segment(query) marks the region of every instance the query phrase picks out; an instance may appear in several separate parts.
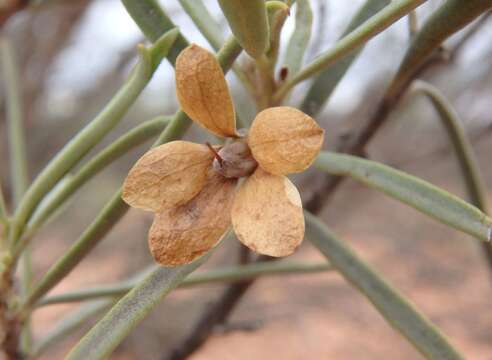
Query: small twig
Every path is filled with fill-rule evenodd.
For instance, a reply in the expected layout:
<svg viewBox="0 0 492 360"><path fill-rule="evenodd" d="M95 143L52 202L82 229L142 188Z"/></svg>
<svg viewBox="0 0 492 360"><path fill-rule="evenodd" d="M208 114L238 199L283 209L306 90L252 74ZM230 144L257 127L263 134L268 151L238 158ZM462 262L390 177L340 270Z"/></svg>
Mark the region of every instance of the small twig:
<svg viewBox="0 0 492 360"><path fill-rule="evenodd" d="M450 52L448 58L450 62L453 62L459 55L463 50L466 45L479 31L487 22L492 15L492 11L489 11L483 15L476 21L472 24L468 30L460 39L454 46Z"/></svg>

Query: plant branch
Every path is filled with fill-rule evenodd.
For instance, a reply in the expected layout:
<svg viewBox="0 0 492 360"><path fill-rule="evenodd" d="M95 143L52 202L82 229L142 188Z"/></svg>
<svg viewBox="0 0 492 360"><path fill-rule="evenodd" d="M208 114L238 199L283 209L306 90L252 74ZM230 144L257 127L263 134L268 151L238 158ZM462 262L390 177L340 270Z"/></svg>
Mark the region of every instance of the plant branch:
<svg viewBox="0 0 492 360"><path fill-rule="evenodd" d="M452 144L459 162L466 185L470 197L471 203L480 208L483 212L487 212L486 190L476 157L458 115L451 104L437 88L430 84L420 80L416 80L411 87L411 93L425 95L431 102L438 114Z"/></svg>
<svg viewBox="0 0 492 360"><path fill-rule="evenodd" d="M469 41L483 26L492 16L492 11L489 11L484 14L477 20L473 23L464 35L459 40L454 46L452 50L449 55L449 61L452 62L460 53Z"/></svg>

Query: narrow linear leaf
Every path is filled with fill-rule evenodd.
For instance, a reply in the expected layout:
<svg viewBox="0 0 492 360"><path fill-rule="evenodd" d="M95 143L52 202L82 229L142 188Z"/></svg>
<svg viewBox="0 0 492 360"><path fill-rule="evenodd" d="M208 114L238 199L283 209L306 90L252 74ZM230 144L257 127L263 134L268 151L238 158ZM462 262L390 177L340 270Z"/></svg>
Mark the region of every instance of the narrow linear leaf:
<svg viewBox="0 0 492 360"><path fill-rule="evenodd" d="M326 69L316 76L305 97L301 105L301 110L314 117L320 111L327 102L339 83L345 75L351 66L361 53L364 47L362 46L351 54L341 59ZM343 38L390 3L390 0L367 0L357 13L353 17L343 34L341 38Z"/></svg>
<svg viewBox="0 0 492 360"><path fill-rule="evenodd" d="M414 347L429 359L465 359L457 350L455 350L438 328L434 325L421 313L415 308L413 304L404 297L381 277L378 273L362 260L345 244L338 240L332 232L319 220L314 216L306 212L306 236L327 258L340 273L368 299L388 322L393 327L412 343Z"/></svg>
<svg viewBox="0 0 492 360"><path fill-rule="evenodd" d="M32 223L38 222L41 217L45 217L42 214L46 212L51 205L59 195L60 193L64 192L65 187L69 186L70 181L73 176L69 173L62 178L55 186L52 190L45 195L33 213L30 220L28 224L28 231L27 229L24 235L24 238L32 235L31 231L32 227ZM51 214L47 214L45 220L47 222L59 214L59 211L54 210ZM64 206L60 206L58 210L64 208ZM25 241L25 239L22 239L19 244Z"/></svg>
<svg viewBox="0 0 492 360"><path fill-rule="evenodd" d="M29 223L29 227L28 234L38 230L65 201L86 183L106 167L135 147L142 144L150 138L159 134L170 120L170 117L161 116L142 123L123 135L104 149L82 166L76 174L65 177L43 200L33 214Z"/></svg>
<svg viewBox="0 0 492 360"><path fill-rule="evenodd" d="M22 97L20 85L20 76L15 51L7 37L0 36L0 49L1 71L5 97L7 130L8 130L9 160L12 187L13 189L13 201L16 206L27 189L29 178L28 173L26 143L24 127L23 123L24 119Z"/></svg>
<svg viewBox="0 0 492 360"><path fill-rule="evenodd" d="M306 66L293 77L285 82L276 92L274 98L275 101L281 101L295 85L308 78L324 70L341 58L345 57L390 26L395 22L428 0L395 0L351 32L337 42L333 47L319 55L316 59Z"/></svg>
<svg viewBox="0 0 492 360"><path fill-rule="evenodd" d="M423 180L379 163L349 155L326 152L322 152L315 163L316 167L330 174L344 176L349 176L366 185L381 191L390 196L432 217L437 220L454 228L469 234L483 241L490 241L492 222L490 218L476 207L449 193Z"/></svg>
<svg viewBox="0 0 492 360"><path fill-rule="evenodd" d="M266 55L271 65L273 68L277 60L280 44L280 39L283 26L285 21L289 15L290 11L288 6L282 1L272 0L274 1L267 1L266 3L268 26L269 24L269 41L270 45Z"/></svg>
<svg viewBox="0 0 492 360"><path fill-rule="evenodd" d="M481 174L479 165L472 146L468 138L457 113L450 102L444 96L439 90L430 84L419 80L413 83L412 89L414 93L418 94L420 93L427 97L436 110L452 144L461 169L469 198L472 203L485 213L488 213L487 193L483 178ZM482 243L482 251L486 260L492 269L492 248L490 243Z"/></svg>
<svg viewBox="0 0 492 360"><path fill-rule="evenodd" d="M181 288L218 283L228 283L248 280L262 276L281 275L293 275L328 271L332 269L330 265L325 263L317 264L306 264L287 261L279 261L277 262L258 262L246 265L225 267L192 274L183 281L179 286ZM42 300L38 303L39 307L53 304L82 301L104 297L114 297L121 296L129 291L136 285L137 281L125 281L114 284L101 286L52 296ZM154 270L158 266L153 266L147 272Z"/></svg>
<svg viewBox="0 0 492 360"><path fill-rule="evenodd" d="M437 112L443 126L446 131L455 151L465 182L472 203L485 213L487 212L486 195L486 190L475 153L463 127L458 115L452 105L437 88L420 80L413 83L412 89L415 93L419 93L427 97Z"/></svg>
<svg viewBox="0 0 492 360"><path fill-rule="evenodd" d="M203 35L214 49L214 50L218 50L224 41L222 29L220 27L201 0L179 0L179 2L183 8Z"/></svg>
<svg viewBox="0 0 492 360"><path fill-rule="evenodd" d="M207 255L189 264L184 266L173 268L158 268L137 285L114 306L80 341L70 352L66 358L68 360L103 359L107 357L141 320L147 316L153 309L169 292L180 284L188 274L192 272L207 260Z"/></svg>
<svg viewBox="0 0 492 360"><path fill-rule="evenodd" d="M304 57L311 35L312 29L313 15L311 7L310 0L298 0L297 5L295 21L295 27L287 46L283 67L288 69L288 77L291 77L297 73L302 65Z"/></svg>
<svg viewBox="0 0 492 360"><path fill-rule="evenodd" d="M17 206L28 188L29 180L28 162L26 146L26 139L24 127L24 121L22 91L20 84L20 72L18 66L17 57L14 49L7 37L0 36L0 55L2 74L5 81L6 117L8 133L9 157L11 184L13 191L13 205ZM28 248L23 254L20 261L21 275L20 288L21 296L26 296L32 283L32 268L31 253ZM31 344L31 338L30 321L28 320L23 324L20 345L23 352L28 352Z"/></svg>
<svg viewBox="0 0 492 360"><path fill-rule="evenodd" d="M76 310L70 313L57 324L54 329L46 334L34 347L28 358L33 359L37 358L51 346L56 344L67 337L80 328L91 318L101 313L113 304L113 299L104 299L102 300L97 300L83 305Z"/></svg>
<svg viewBox="0 0 492 360"><path fill-rule="evenodd" d="M33 182L23 197L15 213L15 225L9 235L11 246L15 245L23 231L25 225L40 201L70 169L74 167L95 145L117 125L151 79L157 65L172 47L178 33L177 29L172 29L164 34L150 49L145 49L142 45L139 49L141 59L131 74L128 80L100 113L65 145L49 163Z"/></svg>
<svg viewBox="0 0 492 360"><path fill-rule="evenodd" d="M269 30L265 2L264 0L218 0L219 4L224 14L235 37L244 50L253 58L258 58L264 54L268 49L269 45Z"/></svg>
<svg viewBox="0 0 492 360"><path fill-rule="evenodd" d="M127 11L143 33L151 42L156 42L163 34L176 26L158 4L156 0L121 0ZM188 44L188 43L181 33L180 33L177 38L174 46L166 56L173 66L178 55Z"/></svg>
<svg viewBox="0 0 492 360"><path fill-rule="evenodd" d="M33 348L32 355L30 353L29 359L37 358L42 353L53 344L55 344L83 326L93 317L113 306L116 302L124 293L122 293L117 296L92 301L82 305L74 311L69 314L65 317L55 326L53 330L47 333ZM138 272L125 281L120 283L120 285L134 284L126 290L126 292L130 291L133 287L150 275L157 267L153 266Z"/></svg>

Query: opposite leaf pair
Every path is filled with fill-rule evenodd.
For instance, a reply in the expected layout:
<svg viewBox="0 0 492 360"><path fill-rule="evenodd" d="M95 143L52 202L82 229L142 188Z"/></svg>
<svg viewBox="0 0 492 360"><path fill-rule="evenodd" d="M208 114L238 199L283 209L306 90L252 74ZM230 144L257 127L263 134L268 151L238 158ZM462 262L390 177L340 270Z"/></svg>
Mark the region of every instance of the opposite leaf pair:
<svg viewBox="0 0 492 360"><path fill-rule="evenodd" d="M131 206L155 212L156 216L149 232L149 247L156 261L165 266L174 266L189 263L209 250L218 243L232 223L236 235L242 243L258 253L274 256L285 256L291 254L304 238L304 220L301 201L298 191L285 175L304 171L313 162L320 150L323 140L324 132L313 119L296 109L288 107L278 107L266 109L257 115L247 136L240 136L236 130L234 108L224 75L215 57L206 50L192 44L178 56L176 63L176 82L178 99L184 112L193 120L213 133L231 140L223 146L208 146L182 141L174 141L155 148L146 153L130 171L123 187L123 199ZM247 178L236 191L238 180L243 177Z"/></svg>

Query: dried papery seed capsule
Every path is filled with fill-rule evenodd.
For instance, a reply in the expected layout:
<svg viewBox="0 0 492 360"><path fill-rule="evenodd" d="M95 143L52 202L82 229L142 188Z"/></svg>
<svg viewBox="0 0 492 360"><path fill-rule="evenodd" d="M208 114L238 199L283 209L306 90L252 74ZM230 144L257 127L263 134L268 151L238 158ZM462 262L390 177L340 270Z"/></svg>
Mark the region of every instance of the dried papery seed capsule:
<svg viewBox="0 0 492 360"><path fill-rule="evenodd" d="M248 144L257 162L263 169L273 174L282 175L304 171L313 163L321 148L324 137L324 130L310 117L297 109L290 107L273 107L262 111L256 117L250 129L248 137Z"/></svg>
<svg viewBox="0 0 492 360"><path fill-rule="evenodd" d="M255 159L254 159L248 146L244 141L236 141L221 148L213 162L213 169L226 178L239 178L251 175L258 165Z"/></svg>
<svg viewBox="0 0 492 360"><path fill-rule="evenodd" d="M167 209L157 214L149 232L149 246L155 261L164 266L176 266L189 263L205 253L217 244L230 226L230 211L234 197L237 179L227 179L210 170L206 184L199 194L186 204L172 209Z"/></svg>
<svg viewBox="0 0 492 360"><path fill-rule="evenodd" d="M271 256L280 257L292 254L303 240L305 227L304 218L300 196L295 186L284 176L272 175L259 167L240 187L235 197L232 212L232 221L234 230L239 240L249 248L259 253Z"/></svg>
<svg viewBox="0 0 492 360"><path fill-rule="evenodd" d="M222 70L215 56L208 51L194 44L192 44L181 52L176 61L176 90L179 102L184 112L194 121L216 135L223 137L237 137L236 130L235 112L231 96Z"/></svg>
<svg viewBox="0 0 492 360"><path fill-rule="evenodd" d="M269 31L266 8L264 0L219 0L219 4L228 22L232 32L241 46L252 58L258 58L268 50L269 44Z"/></svg>
<svg viewBox="0 0 492 360"><path fill-rule="evenodd" d="M150 150L140 158L130 171L124 183L122 197L125 202L134 207L151 211L158 211L164 208L168 208L184 204L200 192L206 181L208 171L213 162L214 156L205 145L196 144L184 141L173 141Z"/></svg>

